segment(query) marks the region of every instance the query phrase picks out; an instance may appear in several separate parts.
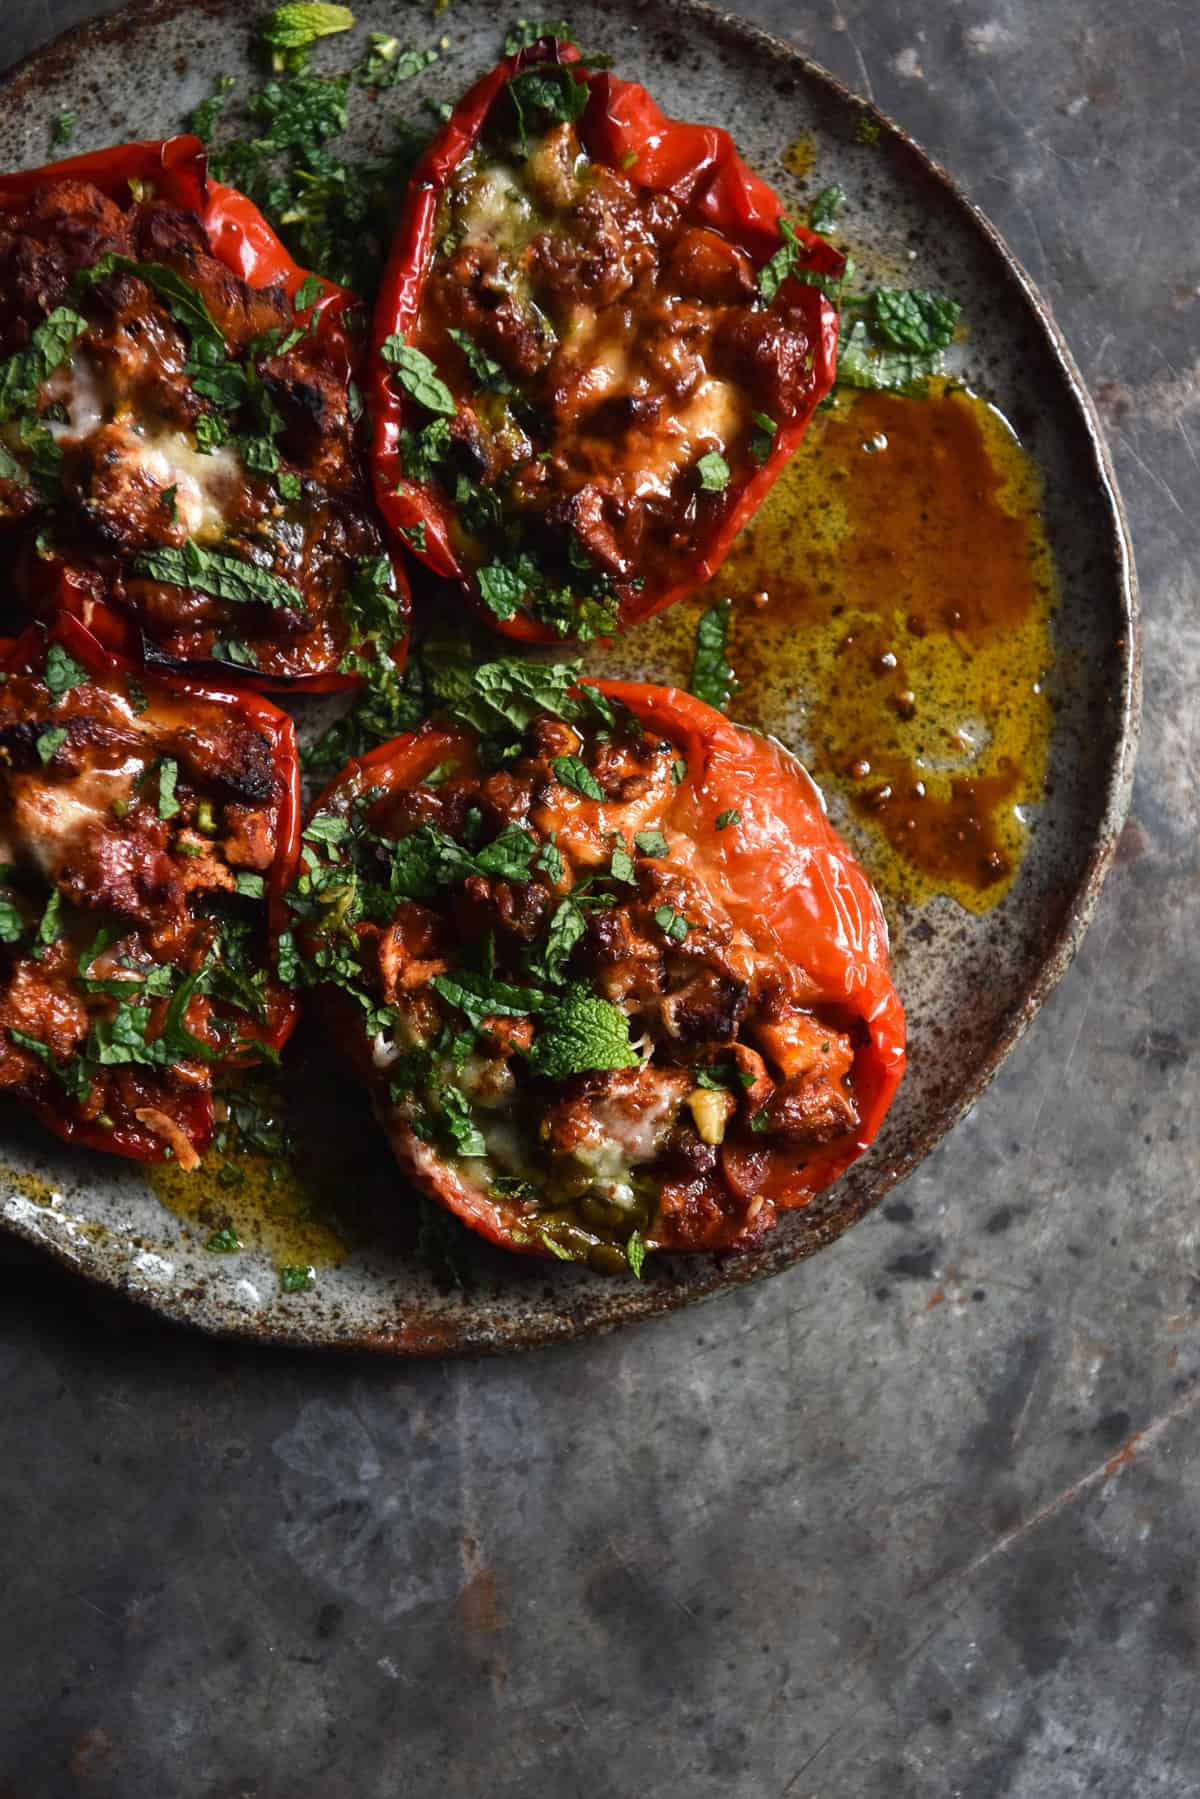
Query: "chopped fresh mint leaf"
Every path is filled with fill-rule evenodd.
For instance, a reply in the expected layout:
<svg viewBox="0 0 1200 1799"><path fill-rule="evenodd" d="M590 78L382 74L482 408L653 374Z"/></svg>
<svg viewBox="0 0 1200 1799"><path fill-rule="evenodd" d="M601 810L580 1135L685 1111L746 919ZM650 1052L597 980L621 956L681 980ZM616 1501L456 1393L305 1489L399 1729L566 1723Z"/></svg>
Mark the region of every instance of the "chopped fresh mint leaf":
<svg viewBox="0 0 1200 1799"><path fill-rule="evenodd" d="M586 921L580 908L569 898L564 898L553 915L540 961L540 969L552 983L557 984L565 980L567 967L573 950L586 932Z"/></svg>
<svg viewBox="0 0 1200 1799"><path fill-rule="evenodd" d="M719 601L702 616L697 626L693 662L688 688L699 699L719 710L724 709L735 690L734 672L727 659L727 652L732 602L728 597Z"/></svg>
<svg viewBox="0 0 1200 1799"><path fill-rule="evenodd" d="M666 856L668 852L667 840L660 830L653 829L636 832L634 838L635 846L640 853L650 858L660 858Z"/></svg>
<svg viewBox="0 0 1200 1799"><path fill-rule="evenodd" d="M458 1155L468 1158L481 1158L487 1155L487 1141L474 1122L469 1101L459 1088L447 1085L440 1094L440 1121L451 1140Z"/></svg>
<svg viewBox="0 0 1200 1799"><path fill-rule="evenodd" d="M235 876L235 885L238 895L259 900L265 897L265 882L262 874L245 870L238 870Z"/></svg>
<svg viewBox="0 0 1200 1799"><path fill-rule="evenodd" d="M63 933L62 909L63 897L60 891L55 889L49 897L37 930L37 941L40 946L47 947L57 941Z"/></svg>
<svg viewBox="0 0 1200 1799"><path fill-rule="evenodd" d="M69 691L86 683L88 676L84 667L64 649L60 643L55 642L50 645L47 654L44 677L46 688L55 699L59 699Z"/></svg>
<svg viewBox="0 0 1200 1799"><path fill-rule="evenodd" d="M628 1017L616 1006L582 989L574 990L544 1017L528 1055L536 1074L555 1081L593 1070L607 1070L637 1066L639 1058L630 1041Z"/></svg>
<svg viewBox="0 0 1200 1799"><path fill-rule="evenodd" d="M460 970L457 975L435 976L429 984L443 1001L462 1013L476 1030L487 1016L510 1017L524 1017L545 1006L545 995L534 989L528 989L490 977Z"/></svg>
<svg viewBox="0 0 1200 1799"><path fill-rule="evenodd" d="M436 709L484 734L520 734L537 718L546 714L574 723L589 707L589 689L576 690L581 668L580 662L540 664L509 656L479 664L459 643L426 643L421 660Z"/></svg>
<svg viewBox="0 0 1200 1799"><path fill-rule="evenodd" d="M613 880L629 885L636 885L637 880L634 859L623 845L618 845L613 849L609 872Z"/></svg>
<svg viewBox="0 0 1200 1799"><path fill-rule="evenodd" d="M562 42L570 42L572 37L571 27L565 19L538 19L519 17L506 34L503 47L505 56L512 56L544 37L553 37Z"/></svg>
<svg viewBox="0 0 1200 1799"><path fill-rule="evenodd" d="M527 596L541 584L541 575L533 558L526 553L521 553L508 562L498 560L480 568L476 574L481 594L489 609L502 621L511 618Z"/></svg>
<svg viewBox="0 0 1200 1799"><path fill-rule="evenodd" d="M603 801L605 796L602 788L586 764L577 755L563 755L552 759L550 765L557 780L579 796L592 801Z"/></svg>
<svg viewBox="0 0 1200 1799"><path fill-rule="evenodd" d="M64 1087L69 1097L81 1104L90 1094L91 1083L82 1060L77 1058L62 1064L57 1063L50 1048L46 1043L10 1026L7 1031L12 1041L36 1056Z"/></svg>
<svg viewBox="0 0 1200 1799"><path fill-rule="evenodd" d="M115 272L128 273L141 279L165 305L172 318L188 332L195 355L214 367L223 361L226 348L224 334L213 318L201 293L172 267L162 263L136 261L116 252L105 252L94 264L78 273L73 281L76 291L81 292Z"/></svg>
<svg viewBox="0 0 1200 1799"><path fill-rule="evenodd" d="M271 12L260 27L260 37L273 51L286 53L306 50L320 38L353 29L355 20L349 7L320 0L288 0Z"/></svg>
<svg viewBox="0 0 1200 1799"><path fill-rule="evenodd" d="M655 909L654 916L655 921L668 937L674 941L682 942L687 936L691 927L685 917L671 906L664 904Z"/></svg>
<svg viewBox="0 0 1200 1799"><path fill-rule="evenodd" d="M305 605L303 595L284 579L239 558L205 549L190 538L181 548L163 548L142 555L135 565L137 571L153 579L233 602L303 610Z"/></svg>
<svg viewBox="0 0 1200 1799"><path fill-rule="evenodd" d="M478 389L504 393L512 391L512 384L500 363L486 353L465 331L455 327L448 327L448 335L463 353L473 381Z"/></svg>
<svg viewBox="0 0 1200 1799"><path fill-rule="evenodd" d="M732 825L736 825L742 823L742 814L738 808L730 808L717 815L715 822L715 829L722 830Z"/></svg>
<svg viewBox="0 0 1200 1799"><path fill-rule="evenodd" d="M567 64L546 64L526 70L508 82L507 91L515 111L519 146L522 157L528 153L529 131L540 133L553 123L574 123L583 115L590 97L590 90L586 82L578 78Z"/></svg>
<svg viewBox="0 0 1200 1799"><path fill-rule="evenodd" d="M891 348L925 355L945 349L952 342L961 310L960 303L947 296L923 289L909 290L881 287L872 292L870 299L870 320L883 342Z"/></svg>
<svg viewBox="0 0 1200 1799"><path fill-rule="evenodd" d="M39 757L43 764L49 764L58 750L67 740L67 730L61 726L42 731L36 740L36 749Z"/></svg>
<svg viewBox="0 0 1200 1799"><path fill-rule="evenodd" d="M508 824L494 841L482 848L475 857L475 866L481 873L508 880L523 881L528 880L531 861L537 847L536 839L516 824Z"/></svg>
<svg viewBox="0 0 1200 1799"><path fill-rule="evenodd" d="M225 110L230 92L236 84L234 76L224 75L219 78L212 95L194 108L188 121L190 130L206 144L211 138L218 119Z"/></svg>
<svg viewBox="0 0 1200 1799"><path fill-rule="evenodd" d="M6 893L0 893L0 942L11 944L20 941L24 935L25 925L21 914L10 895Z"/></svg>
<svg viewBox="0 0 1200 1799"><path fill-rule="evenodd" d="M258 666L258 656L251 647L236 639L225 639L214 643L212 650L213 660L226 662L236 667L254 668Z"/></svg>
<svg viewBox="0 0 1200 1799"><path fill-rule="evenodd" d="M868 390L919 393L931 376L941 373L943 366L942 351L924 354L881 348L866 321L860 318L840 337L837 370L838 385Z"/></svg>
<svg viewBox="0 0 1200 1799"><path fill-rule="evenodd" d="M712 451L700 458L696 465L701 491L716 492L724 490L728 485L730 478L730 468L725 458L716 451Z"/></svg>
<svg viewBox="0 0 1200 1799"><path fill-rule="evenodd" d="M828 234L836 220L838 214L846 199L845 191L839 183L833 183L822 189L815 198L809 210L808 223L811 230L823 234Z"/></svg>
<svg viewBox="0 0 1200 1799"><path fill-rule="evenodd" d="M367 54L357 73L357 79L363 86L375 88L388 88L411 79L438 60L439 52L433 49L402 49L398 37L375 31L369 33Z"/></svg>
<svg viewBox="0 0 1200 1799"><path fill-rule="evenodd" d="M158 765L158 817L165 821L177 815L181 809L180 803L174 795L179 772L177 760L170 757L163 757Z"/></svg>
<svg viewBox="0 0 1200 1799"><path fill-rule="evenodd" d="M752 459L761 466L766 463L771 453L778 426L770 416L761 412L755 412L753 416L753 426L750 448Z"/></svg>
<svg viewBox="0 0 1200 1799"><path fill-rule="evenodd" d="M409 395L430 412L450 417L456 413L457 407L452 395L437 373L434 363L421 351L405 342L400 335L393 333L382 344L380 354L393 370L397 382Z"/></svg>
<svg viewBox="0 0 1200 1799"><path fill-rule="evenodd" d="M41 385L70 355L79 339L87 329L87 320L68 307L59 307L34 329L28 345L0 362L0 422L5 422L35 402Z"/></svg>
<svg viewBox="0 0 1200 1799"><path fill-rule="evenodd" d="M307 310L319 301L326 290L325 285L317 275L307 274L293 297L293 311L300 312Z"/></svg>
<svg viewBox="0 0 1200 1799"><path fill-rule="evenodd" d="M778 222L782 243L759 272L758 289L761 300L768 305L772 302L779 288L788 277L793 274L802 250L794 228L788 219L781 214Z"/></svg>

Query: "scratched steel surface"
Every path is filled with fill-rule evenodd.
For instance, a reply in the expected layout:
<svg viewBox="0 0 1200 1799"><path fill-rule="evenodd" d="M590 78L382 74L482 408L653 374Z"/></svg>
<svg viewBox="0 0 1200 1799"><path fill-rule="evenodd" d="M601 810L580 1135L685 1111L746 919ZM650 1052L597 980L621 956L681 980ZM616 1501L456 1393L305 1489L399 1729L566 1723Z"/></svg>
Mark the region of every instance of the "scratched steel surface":
<svg viewBox="0 0 1200 1799"><path fill-rule="evenodd" d="M0 1466L0 1796L225 1799L389 1799L399 1794L525 1799L880 1799L1187 1795L1200 1788L1200 1730L1192 1737L1197 1645L1195 1376L1200 1305L1193 1213L1200 1171L1188 1068L1199 1032L1193 697L1197 676L1196 353L1200 265L1191 228L1200 145L1192 91L1198 44L1191 8L1154 0L1134 11L1103 0L846 3L842 11L765 0L748 10L875 98L953 169L1008 236L1048 296L1107 415L1138 551L1147 620L1147 712L1136 806L1092 934L1059 991L973 1115L883 1210L814 1262L711 1307L517 1361L408 1366L263 1354L173 1332L10 1248L2 1253ZM2 49L14 57L90 8L8 1Z"/></svg>

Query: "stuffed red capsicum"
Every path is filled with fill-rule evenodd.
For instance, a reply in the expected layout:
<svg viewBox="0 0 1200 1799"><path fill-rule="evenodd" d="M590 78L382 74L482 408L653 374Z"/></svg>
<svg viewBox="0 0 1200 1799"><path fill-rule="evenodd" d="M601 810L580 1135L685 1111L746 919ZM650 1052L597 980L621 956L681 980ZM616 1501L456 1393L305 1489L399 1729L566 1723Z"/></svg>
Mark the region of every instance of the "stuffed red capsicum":
<svg viewBox="0 0 1200 1799"><path fill-rule="evenodd" d="M277 1057L298 1016L295 996L271 972L284 892L294 876L298 843L298 763L293 722L267 699L246 690L224 692L185 678L136 669L106 649L71 615L63 613L49 632L37 624L4 649L0 687L0 1087L65 1139L143 1161L173 1160L191 1170L213 1133L215 1077Z"/></svg>
<svg viewBox="0 0 1200 1799"><path fill-rule="evenodd" d="M305 870L290 898L308 981L320 987L405 1173L477 1231L506 1248L636 1270L646 1249L724 1250L759 1242L781 1212L804 1205L870 1145L904 1069L904 1017L889 974L886 926L870 884L826 820L817 792L801 766L782 749L675 689L604 681L575 687L552 669L486 664L458 694L458 722L433 723L350 764L322 798L306 832Z"/></svg>
<svg viewBox="0 0 1200 1799"><path fill-rule="evenodd" d="M668 605L709 578L794 451L836 372L837 312L821 285L834 289L844 258L824 240L781 219L779 199L742 161L726 131L667 119L640 85L581 68L575 47L546 39L504 62L467 93L416 169L375 312L370 375L377 501L395 532L440 575L462 579L483 617L503 633L536 642L622 630Z"/></svg>
<svg viewBox="0 0 1200 1799"><path fill-rule="evenodd" d="M181 137L112 148L0 179L0 532L16 568L17 598L44 616L65 604L106 639L131 652L180 663L222 662L258 685L346 686L359 677L362 654L403 652L409 597L399 558L387 557L371 510L351 376L359 354L349 327L353 296L300 270L250 201L209 178L200 140Z"/></svg>

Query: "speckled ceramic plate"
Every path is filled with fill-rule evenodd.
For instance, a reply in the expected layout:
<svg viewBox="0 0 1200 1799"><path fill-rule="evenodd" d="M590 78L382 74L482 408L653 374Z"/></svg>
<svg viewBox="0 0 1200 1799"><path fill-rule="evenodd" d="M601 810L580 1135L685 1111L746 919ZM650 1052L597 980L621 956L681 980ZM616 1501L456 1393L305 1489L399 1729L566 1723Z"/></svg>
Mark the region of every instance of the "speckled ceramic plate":
<svg viewBox="0 0 1200 1799"><path fill-rule="evenodd" d="M411 1205L390 1172L363 1106L330 1075L321 1092L340 1215L357 1212L350 1251L302 1295L280 1292L277 1232L235 1257L209 1254L198 1231L164 1206L141 1170L71 1154L7 1112L0 1121L0 1215L9 1228L83 1272L202 1328L291 1344L356 1345L408 1354L516 1347L572 1337L679 1306L781 1269L837 1237L929 1152L988 1081L1067 965L1091 914L1127 804L1135 737L1138 683L1134 582L1122 515L1096 417L1068 353L1029 282L992 229L914 143L807 60L736 19L689 0L586 0L569 8L579 42L613 53L622 71L645 81L668 112L728 123L747 157L794 203L835 179L854 197L847 230L860 261L892 272L919 257L921 283L947 288L963 300L971 333L952 353L952 368L1013 421L1044 479L1043 516L1060 583L1051 629L1054 719L1045 784L1018 875L1001 903L977 915L943 896L892 907L897 980L910 1019L911 1069L874 1150L814 1206L785 1220L766 1246L735 1259L653 1260L641 1285L503 1257L463 1235L455 1257L464 1281L451 1281L415 1243ZM251 74L245 0L152 0L63 37L2 81L0 168L46 160L51 118L67 107L79 116L71 150L176 131L219 74ZM377 101L355 93L349 146L359 153L381 144L394 112L452 98L497 57L501 27L494 5L457 0L436 22L449 46L421 80ZM607 666L658 677L683 673L680 632L667 619L625 639ZM407 43L431 37L427 13L399 0L362 0L361 27L398 32ZM761 722L803 750L808 729L803 690L765 687ZM816 157L806 183L781 164L781 151L800 140ZM345 67L358 52L342 38L323 47L322 66ZM844 817L832 803L873 873L873 840Z"/></svg>

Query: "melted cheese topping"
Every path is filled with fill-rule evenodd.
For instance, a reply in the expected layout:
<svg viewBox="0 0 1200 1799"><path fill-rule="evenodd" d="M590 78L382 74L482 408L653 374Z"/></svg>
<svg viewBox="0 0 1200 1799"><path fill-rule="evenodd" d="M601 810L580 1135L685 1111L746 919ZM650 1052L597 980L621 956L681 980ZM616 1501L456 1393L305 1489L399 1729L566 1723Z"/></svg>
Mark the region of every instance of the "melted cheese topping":
<svg viewBox="0 0 1200 1799"><path fill-rule="evenodd" d="M7 861L22 859L33 864L46 879L52 881L67 864L90 825L100 822L111 824L113 803L130 799L136 778L143 773L146 765L141 758L131 757L114 769L87 769L67 785L47 785L39 774L15 776L9 782L13 844L0 840L0 857Z"/></svg>
<svg viewBox="0 0 1200 1799"><path fill-rule="evenodd" d="M200 452L186 434L170 429L157 432L130 432L131 455L150 479L164 491L175 486L176 515L190 537L202 541L217 541L226 534L226 511L233 486L242 478L243 466L237 452L227 445L207 454Z"/></svg>
<svg viewBox="0 0 1200 1799"><path fill-rule="evenodd" d="M106 391L90 356L80 352L57 370L47 390L52 400L66 409L67 419L50 423L50 429L57 442L80 445L110 421L119 429L127 458L162 493L174 487L176 517L189 536L202 542L220 541L227 533L226 515L234 487L245 471L237 450L225 445L209 453L200 452L192 436L172 427L147 425L136 419L115 418Z"/></svg>
<svg viewBox="0 0 1200 1799"><path fill-rule="evenodd" d="M522 177L514 167L500 162L483 162L478 164L470 180L461 185L462 203L457 222L465 238L497 243L501 249L515 251L523 247L544 226L521 186Z"/></svg>

